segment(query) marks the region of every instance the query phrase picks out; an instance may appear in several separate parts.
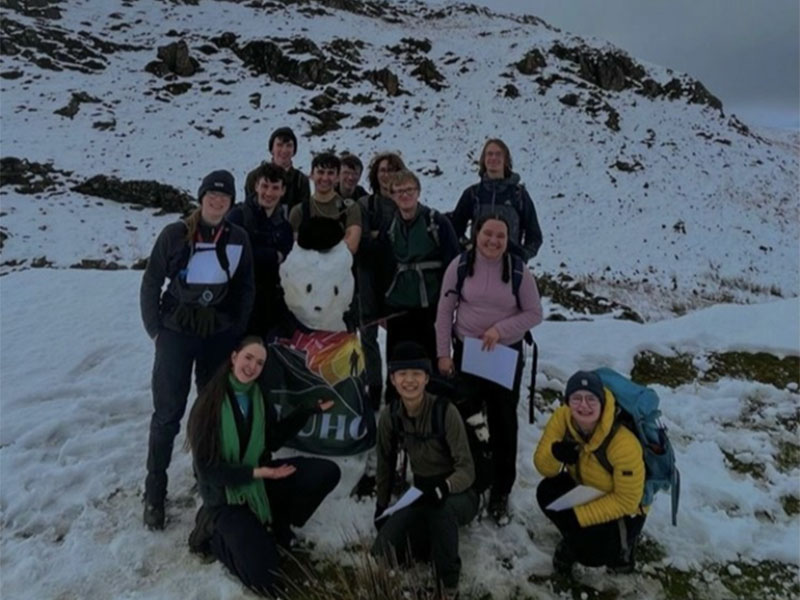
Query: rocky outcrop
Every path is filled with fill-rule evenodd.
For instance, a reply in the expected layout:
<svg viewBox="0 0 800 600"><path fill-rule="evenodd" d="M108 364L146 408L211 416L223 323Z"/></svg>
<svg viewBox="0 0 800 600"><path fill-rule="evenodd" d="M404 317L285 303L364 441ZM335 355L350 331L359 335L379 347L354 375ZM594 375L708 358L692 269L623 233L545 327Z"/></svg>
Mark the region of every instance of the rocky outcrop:
<svg viewBox="0 0 800 600"><path fill-rule="evenodd" d="M539 49L532 49L519 61L514 65L521 74L526 75L533 75L537 73L546 66L546 61L544 56Z"/></svg>
<svg viewBox="0 0 800 600"><path fill-rule="evenodd" d="M188 46L184 40L179 40L159 47L157 51L158 60L150 62L145 66L145 70L159 77L175 76L184 77L189 77L195 74L200 68L199 62L190 55Z"/></svg>
<svg viewBox="0 0 800 600"><path fill-rule="evenodd" d="M73 92L69 103L63 107L54 111L54 113L67 117L71 119L77 114L82 103L100 103L101 100L85 92L79 92L77 93Z"/></svg>
<svg viewBox="0 0 800 600"><path fill-rule="evenodd" d="M51 164L39 163L13 157L0 158L0 186L8 185L13 186L15 191L22 194L36 194L57 189L62 183L62 179L71 176L71 172L57 169Z"/></svg>
<svg viewBox="0 0 800 600"><path fill-rule="evenodd" d="M193 207L193 197L171 186L154 181L142 180L123 181L117 178L104 175L97 175L72 188L73 191L122 203L127 203L149 208L159 208L164 213L171 212L185 214L191 211Z"/></svg>
<svg viewBox="0 0 800 600"><path fill-rule="evenodd" d="M617 319L634 321L638 323L644 323L643 318L631 308L590 292L584 285L567 275L560 274L555 276L547 273L536 276L537 285L541 295L550 298L554 304L559 305L568 311L590 315L611 314ZM555 305L549 312L548 319L557 321L574 320L574 316L565 316Z"/></svg>
<svg viewBox="0 0 800 600"><path fill-rule="evenodd" d="M397 96L403 93L400 87L398 77L386 67L378 70L367 71L363 73L364 77L375 85L385 90L389 96Z"/></svg>
<svg viewBox="0 0 800 600"><path fill-rule="evenodd" d="M0 0L0 6L4 9L10 9L27 17L57 20L61 18L61 9L59 5L63 4L65 0Z"/></svg>

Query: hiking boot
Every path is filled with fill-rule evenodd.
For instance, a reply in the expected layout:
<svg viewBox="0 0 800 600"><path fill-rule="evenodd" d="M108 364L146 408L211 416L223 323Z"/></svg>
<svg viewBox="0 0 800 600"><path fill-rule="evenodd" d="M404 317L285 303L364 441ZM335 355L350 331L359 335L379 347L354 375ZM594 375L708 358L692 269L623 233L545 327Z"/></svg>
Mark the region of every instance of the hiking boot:
<svg viewBox="0 0 800 600"><path fill-rule="evenodd" d="M162 530L165 528L165 511L163 503L153 503L145 501L143 520L144 525L151 531Z"/></svg>
<svg viewBox="0 0 800 600"><path fill-rule="evenodd" d="M195 526L190 535L188 541L189 548L191 553L197 555L205 563L213 562L215 558L211 549L211 539L213 535L213 521L211 517L211 513L202 505L195 516Z"/></svg>
<svg viewBox="0 0 800 600"><path fill-rule="evenodd" d="M558 575L567 577L571 576L573 567L575 560L572 552L563 538L556 547L553 557L552 562L554 570Z"/></svg>
<svg viewBox="0 0 800 600"><path fill-rule="evenodd" d="M615 563L607 565L607 571L611 574L629 574L634 572L635 568L635 556L636 540L634 540L631 546L628 548L627 552L622 552L620 557Z"/></svg>
<svg viewBox="0 0 800 600"><path fill-rule="evenodd" d="M491 495L487 511L488 510L490 516L495 522L500 527L510 524L510 515L508 505L508 494L499 494L497 495Z"/></svg>

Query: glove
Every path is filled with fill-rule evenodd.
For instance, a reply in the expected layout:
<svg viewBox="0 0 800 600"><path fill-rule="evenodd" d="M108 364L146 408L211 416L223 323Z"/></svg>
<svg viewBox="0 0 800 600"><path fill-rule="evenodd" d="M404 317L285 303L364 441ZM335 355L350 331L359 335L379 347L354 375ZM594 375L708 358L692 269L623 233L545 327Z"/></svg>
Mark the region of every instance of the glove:
<svg viewBox="0 0 800 600"><path fill-rule="evenodd" d="M551 447L552 455L559 461L566 464L573 465L577 463L579 455L579 446L577 442L564 440L562 441L554 442Z"/></svg>
<svg viewBox="0 0 800 600"><path fill-rule="evenodd" d="M377 520L377 517L381 515L385 510L387 506L377 503L375 509L374 517L373 518L373 522L375 526L377 531L380 531L383 526L388 519L389 518L380 519L382 520Z"/></svg>
<svg viewBox="0 0 800 600"><path fill-rule="evenodd" d="M423 499L436 506L443 504L450 491L446 479L442 478L424 480L415 478L415 486L423 492Z"/></svg>

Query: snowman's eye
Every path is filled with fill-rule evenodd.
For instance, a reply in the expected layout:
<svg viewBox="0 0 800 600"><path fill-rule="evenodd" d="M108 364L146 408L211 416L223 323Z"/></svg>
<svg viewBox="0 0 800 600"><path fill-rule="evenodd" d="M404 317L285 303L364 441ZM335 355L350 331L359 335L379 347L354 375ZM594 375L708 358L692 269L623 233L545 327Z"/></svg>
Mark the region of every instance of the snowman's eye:
<svg viewBox="0 0 800 600"><path fill-rule="evenodd" d="M334 294L337 295L338 295L339 292L338 287L339 286L334 286Z"/></svg>
<svg viewBox="0 0 800 600"><path fill-rule="evenodd" d="M307 293L311 293L312 289L312 284L308 283L306 289Z"/></svg>

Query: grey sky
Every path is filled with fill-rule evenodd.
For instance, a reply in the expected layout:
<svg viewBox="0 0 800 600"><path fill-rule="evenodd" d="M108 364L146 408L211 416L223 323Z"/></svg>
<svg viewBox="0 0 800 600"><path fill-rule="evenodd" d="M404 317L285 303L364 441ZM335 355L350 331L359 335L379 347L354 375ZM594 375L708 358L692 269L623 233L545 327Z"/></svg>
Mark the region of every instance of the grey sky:
<svg viewBox="0 0 800 600"><path fill-rule="evenodd" d="M722 100L726 113L734 113L748 124L800 129L800 2L794 0L468 0L489 7L494 11L534 14L556 27L580 35L592 35L609 41L639 58L687 73L703 82L709 90ZM441 0L427 0L432 4L442 4Z"/></svg>

